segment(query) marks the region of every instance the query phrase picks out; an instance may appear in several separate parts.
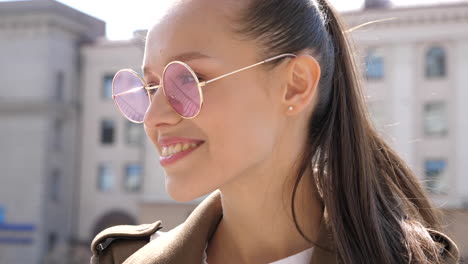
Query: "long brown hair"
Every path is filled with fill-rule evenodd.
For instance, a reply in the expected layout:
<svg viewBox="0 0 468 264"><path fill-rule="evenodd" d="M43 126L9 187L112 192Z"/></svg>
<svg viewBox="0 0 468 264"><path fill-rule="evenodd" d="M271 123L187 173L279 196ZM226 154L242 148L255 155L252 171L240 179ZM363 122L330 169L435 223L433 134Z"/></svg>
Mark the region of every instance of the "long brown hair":
<svg viewBox="0 0 468 264"><path fill-rule="evenodd" d="M298 184L303 176L314 177L326 208L332 233L335 241L337 258L340 263L376 263L383 264L406 263L439 263L439 247L430 236L429 229L440 230L439 213L434 208L414 174L407 165L398 155L378 134L369 119L353 52L343 25L336 11L326 0L249 0L248 6L244 7L235 21L234 32L258 43L262 51L260 55L264 58L283 53L294 53L305 50L310 50L312 55L319 60L322 72L318 89L318 102L312 113L308 129L308 138L300 162L295 185L292 193L293 203ZM294 206L291 206L296 226L303 237L309 240L300 229L297 223ZM308 171L313 171L312 176L304 173Z"/></svg>

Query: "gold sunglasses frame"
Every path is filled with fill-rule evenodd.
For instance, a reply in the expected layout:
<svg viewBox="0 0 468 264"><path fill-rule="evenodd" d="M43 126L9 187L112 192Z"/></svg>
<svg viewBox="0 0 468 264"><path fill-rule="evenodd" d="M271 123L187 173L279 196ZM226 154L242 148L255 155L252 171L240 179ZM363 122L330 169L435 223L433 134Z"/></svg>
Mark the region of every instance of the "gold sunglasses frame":
<svg viewBox="0 0 468 264"><path fill-rule="evenodd" d="M144 88L148 95L148 100L151 105L151 96L149 92L151 90L162 88L165 97L172 109L184 119L192 119L196 117L200 112L203 105L203 93L201 88L210 83L223 78L231 75L254 67L271 61L285 57L296 57L297 55L290 53L286 53L279 55L275 56L254 64L225 74L209 80L201 82L199 80L195 73L190 66L183 62L179 61L172 61L166 65L163 71L163 76L170 65L175 64L180 64L189 70L197 84L200 98L200 105L197 113L192 117L184 116L177 112L172 105L168 100L164 87L163 79L160 85L152 86L148 86L145 80L137 73L131 69L123 69L118 71L115 75L113 79L112 86L112 97L114 102L122 115L130 121L136 123L142 123L145 121L136 121L131 119L124 114L120 107L117 103L115 99L118 96L136 91ZM137 87L124 92L118 94L114 94L114 84L115 80L119 73L124 72L129 72L133 74L141 81L144 86L142 87Z"/></svg>

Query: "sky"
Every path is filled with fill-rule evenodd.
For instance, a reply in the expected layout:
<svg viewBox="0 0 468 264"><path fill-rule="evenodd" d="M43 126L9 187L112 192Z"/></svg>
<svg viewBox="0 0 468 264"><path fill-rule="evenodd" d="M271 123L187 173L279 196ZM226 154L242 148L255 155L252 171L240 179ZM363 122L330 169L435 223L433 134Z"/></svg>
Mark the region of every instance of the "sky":
<svg viewBox="0 0 468 264"><path fill-rule="evenodd" d="M155 18L159 17L167 7L171 0L148 0L114 1L92 0L56 0L62 3L105 21L106 25L107 37L113 40L131 38L135 30L149 28L155 22ZM467 0L392 0L395 6L419 5L458 2L466 2ZM339 11L347 11L361 8L365 0L329 0Z"/></svg>

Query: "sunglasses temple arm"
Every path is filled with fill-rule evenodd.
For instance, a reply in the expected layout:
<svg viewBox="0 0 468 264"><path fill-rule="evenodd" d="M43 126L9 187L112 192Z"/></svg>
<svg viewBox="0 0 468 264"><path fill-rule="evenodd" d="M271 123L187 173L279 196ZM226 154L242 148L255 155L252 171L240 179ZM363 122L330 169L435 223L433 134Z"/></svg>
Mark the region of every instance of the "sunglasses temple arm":
<svg viewBox="0 0 468 264"><path fill-rule="evenodd" d="M142 87L137 87L132 89L131 89L127 91L114 95L115 97L130 93L132 93L141 89ZM160 88L160 85L156 86L148 87L143 87L144 88L147 90L157 89Z"/></svg>
<svg viewBox="0 0 468 264"><path fill-rule="evenodd" d="M296 55L294 54L283 54L265 60L257 63L240 69L226 74L220 76L204 82L200 83L201 86L203 86L207 84L215 81L228 76L248 69L262 64L268 62L284 57L290 56L292 57L296 57Z"/></svg>
<svg viewBox="0 0 468 264"><path fill-rule="evenodd" d="M152 90L161 88L161 85L157 85L155 86L143 87L147 90Z"/></svg>

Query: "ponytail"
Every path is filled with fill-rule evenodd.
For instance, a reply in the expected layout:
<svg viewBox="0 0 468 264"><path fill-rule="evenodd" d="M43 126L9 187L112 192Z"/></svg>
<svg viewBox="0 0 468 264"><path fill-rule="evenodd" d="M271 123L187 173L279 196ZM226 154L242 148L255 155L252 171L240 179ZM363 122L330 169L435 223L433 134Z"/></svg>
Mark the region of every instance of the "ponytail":
<svg viewBox="0 0 468 264"><path fill-rule="evenodd" d="M413 173L406 164L377 133L368 117L365 101L353 52L343 25L335 9L325 0L252 0L239 20L241 27L237 32L254 40L264 46L267 53L262 56L310 50L318 60L322 69L318 91L318 101L308 125L308 136L297 172L297 178L292 192L292 206L301 177L313 177L327 211L327 217L336 247L336 255L340 263L376 263L383 264L406 263L440 263L438 244L434 243L429 234L429 230L440 230L440 224L438 215ZM297 229L305 239L309 240L298 226L294 207L290 206ZM304 175L309 170L312 175Z"/></svg>

